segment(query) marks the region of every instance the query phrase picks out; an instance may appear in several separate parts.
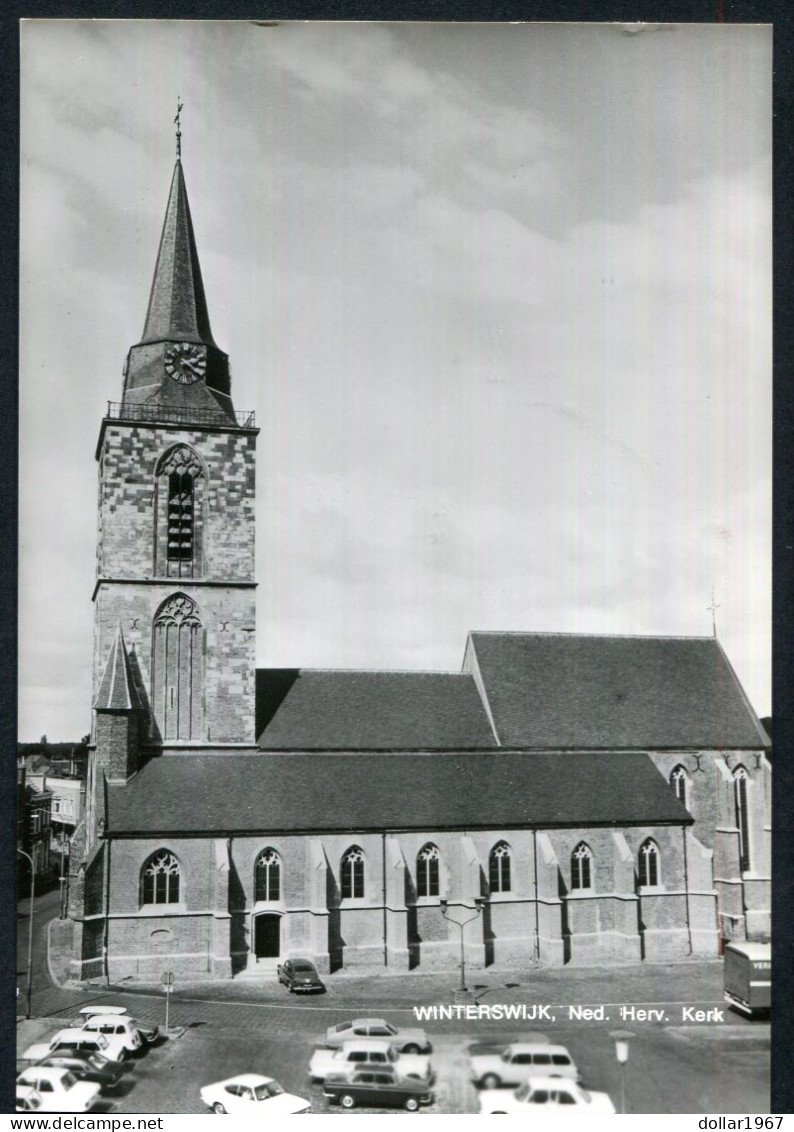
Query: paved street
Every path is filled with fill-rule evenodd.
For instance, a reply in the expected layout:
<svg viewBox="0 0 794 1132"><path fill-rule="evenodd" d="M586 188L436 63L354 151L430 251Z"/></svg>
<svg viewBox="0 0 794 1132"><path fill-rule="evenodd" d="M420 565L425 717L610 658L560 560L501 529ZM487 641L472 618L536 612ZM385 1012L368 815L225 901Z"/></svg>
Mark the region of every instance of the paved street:
<svg viewBox="0 0 794 1132"><path fill-rule="evenodd" d="M552 1020L449 1019L423 1022L435 1046L432 1061L437 1074L436 1104L424 1112L477 1112L476 1092L468 1080L465 1046L481 1037L508 1041L539 1030L568 1047L587 1087L607 1091L620 1109L620 1078L609 1030L626 1026L634 1033L626 1079L627 1112L762 1113L769 1111L769 1026L725 1011L723 1021L700 1023L682 1020L684 1010L722 1011L720 962L616 969L472 973L470 1005L546 1004ZM170 1009L171 1027L185 1028L181 1036L152 1048L136 1059L121 1094L103 1101L105 1111L132 1113L202 1113L199 1086L246 1070L275 1076L287 1090L311 1098L313 1111L329 1111L320 1086L308 1083L307 1068L312 1049L328 1025L356 1015L384 1016L397 1024L415 1025L413 1005L455 1004L455 974L328 978L328 994L299 1000L277 985L245 981L177 986ZM59 989L48 977L43 933L37 927L34 960L34 1022L19 1024L26 1043L42 1032L51 1032L82 1003L100 1000L123 1002L140 1018L164 1023L165 1005L159 989L138 987ZM619 1004L664 1012L661 1021L621 1020ZM36 914L43 926L49 915L57 915L57 894L38 898ZM569 1005L604 1008L604 1019L570 1018ZM25 945L18 964L23 996ZM27 918L18 921L22 937L27 929Z"/></svg>

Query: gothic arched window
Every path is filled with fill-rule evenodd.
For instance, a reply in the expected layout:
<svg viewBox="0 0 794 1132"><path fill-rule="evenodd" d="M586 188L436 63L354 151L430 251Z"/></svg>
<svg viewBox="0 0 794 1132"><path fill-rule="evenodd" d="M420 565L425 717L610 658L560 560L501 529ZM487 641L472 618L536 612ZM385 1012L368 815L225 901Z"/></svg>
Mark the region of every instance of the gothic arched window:
<svg viewBox="0 0 794 1132"><path fill-rule="evenodd" d="M439 895L440 871L440 856L438 848L433 843L427 843L419 852L417 856L417 897L433 897Z"/></svg>
<svg viewBox="0 0 794 1132"><path fill-rule="evenodd" d="M343 899L364 897L365 892L364 873L364 852L359 846L352 846L344 855L341 862L341 894Z"/></svg>
<svg viewBox="0 0 794 1132"><path fill-rule="evenodd" d="M180 885L181 869L175 856L167 849L160 849L150 856L141 870L140 883L140 905L157 904L174 904L180 902Z"/></svg>
<svg viewBox="0 0 794 1132"><path fill-rule="evenodd" d="M278 901L281 897L281 863L279 854L272 847L268 847L259 854L255 864L255 901Z"/></svg>
<svg viewBox="0 0 794 1132"><path fill-rule="evenodd" d="M734 786L735 819L739 832L740 867L743 872L750 870L750 856L748 806L747 788L748 776L747 772L743 766L739 766L733 774Z"/></svg>
<svg viewBox="0 0 794 1132"><path fill-rule="evenodd" d="M670 783L674 790L677 797L685 807L688 805L688 776L685 770L682 766L678 765L673 770L670 777Z"/></svg>
<svg viewBox="0 0 794 1132"><path fill-rule="evenodd" d="M643 887L653 887L658 885L660 873L659 866L659 852L658 847L653 839L649 838L641 845L638 858L639 884Z"/></svg>
<svg viewBox="0 0 794 1132"><path fill-rule="evenodd" d="M153 626L152 669L153 709L162 740L181 740L202 738L204 646L204 635L197 605L186 594L175 594L164 602L155 618Z"/></svg>
<svg viewBox="0 0 794 1132"><path fill-rule="evenodd" d="M491 850L489 856L489 888L491 892L509 892L511 888L511 849L505 841L499 841Z"/></svg>
<svg viewBox="0 0 794 1132"><path fill-rule="evenodd" d="M204 474L202 465L195 451L187 445L180 444L167 451L158 463L156 473L156 495L155 574L171 577L193 577L201 574L203 522L202 511Z"/></svg>
<svg viewBox="0 0 794 1132"><path fill-rule="evenodd" d="M571 856L571 889L589 890L592 886L592 867L593 853L586 843L580 842L574 850Z"/></svg>

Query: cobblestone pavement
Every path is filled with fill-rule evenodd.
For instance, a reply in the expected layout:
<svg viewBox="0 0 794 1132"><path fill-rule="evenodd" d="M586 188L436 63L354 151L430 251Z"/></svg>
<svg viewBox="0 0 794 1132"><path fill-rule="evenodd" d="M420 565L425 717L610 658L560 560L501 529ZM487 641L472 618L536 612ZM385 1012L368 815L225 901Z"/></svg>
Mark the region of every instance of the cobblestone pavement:
<svg viewBox="0 0 794 1132"><path fill-rule="evenodd" d="M473 973L470 982L473 993L458 1005L548 1005L550 1017L539 1022L457 1018L422 1022L433 1040L436 1104L423 1112L477 1112L476 1092L468 1080L467 1045L481 1036L496 1041L514 1040L523 1032L540 1030L568 1047L589 1087L608 1092L620 1108L620 1078L609 1030L626 1025L634 1032L626 1078L627 1112L763 1113L769 1110L769 1028L725 1010L723 1022L697 1024L681 1021L685 1008L722 1009L720 962L615 969ZM287 1090L312 1099L312 1111L329 1111L321 1086L308 1083L307 1067L311 1052L327 1026L357 1015L384 1016L401 1025L415 1024L414 1005L456 1003L454 976L410 974L405 976L330 976L326 995L297 999L277 984L248 981L178 985L170 1006L170 1024L182 1034L151 1048L135 1059L120 1094L102 1100L102 1110L127 1113L203 1113L198 1091L201 1085L249 1070L276 1077ZM41 935L37 934L34 956L34 1020L18 1025L19 1048L64 1024L81 1004L102 1000L126 1003L134 1016L165 1026L165 1002L160 989L128 984L59 988L51 983ZM654 1022L620 1019L619 1004L663 1009L663 1019ZM58 907L49 894L36 901L40 930ZM571 1018L570 1006L604 1007L603 1017Z"/></svg>

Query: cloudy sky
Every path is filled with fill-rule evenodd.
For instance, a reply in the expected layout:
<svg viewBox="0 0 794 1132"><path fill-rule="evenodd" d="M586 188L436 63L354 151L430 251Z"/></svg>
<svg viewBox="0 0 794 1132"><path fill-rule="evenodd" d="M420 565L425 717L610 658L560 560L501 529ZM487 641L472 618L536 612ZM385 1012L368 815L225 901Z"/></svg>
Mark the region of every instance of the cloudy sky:
<svg viewBox="0 0 794 1132"><path fill-rule="evenodd" d="M235 406L256 411L258 425L258 665L458 670L468 629L709 635L714 591L718 634L759 715L770 711L771 349L771 29L751 26L308 24L28 21L22 27L20 484L20 738L75 739L89 730L96 507L95 445L106 401L120 399L125 352L140 338L174 159L176 93L183 98L183 162L215 339L231 356Z"/></svg>

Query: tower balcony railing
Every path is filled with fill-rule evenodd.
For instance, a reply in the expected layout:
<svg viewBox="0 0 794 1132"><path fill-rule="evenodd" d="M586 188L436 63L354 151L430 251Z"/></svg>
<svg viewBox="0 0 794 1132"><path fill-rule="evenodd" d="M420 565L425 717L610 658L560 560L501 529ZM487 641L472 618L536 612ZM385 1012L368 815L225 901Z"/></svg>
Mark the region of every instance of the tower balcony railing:
<svg viewBox="0 0 794 1132"><path fill-rule="evenodd" d="M107 401L107 419L131 421L156 422L174 424L236 427L250 429L255 428L255 413L246 411L238 412L226 411L220 408L181 407L142 403L134 404Z"/></svg>

